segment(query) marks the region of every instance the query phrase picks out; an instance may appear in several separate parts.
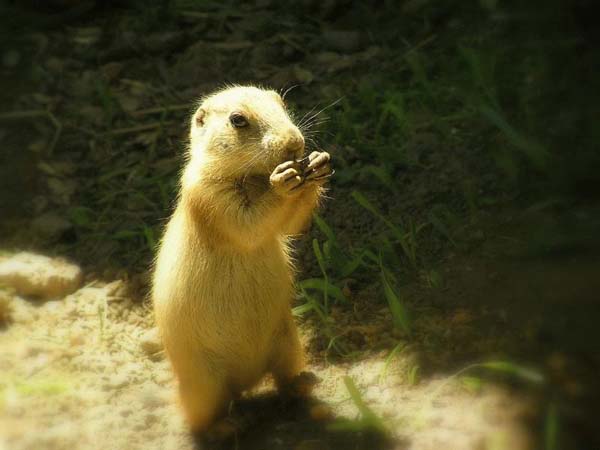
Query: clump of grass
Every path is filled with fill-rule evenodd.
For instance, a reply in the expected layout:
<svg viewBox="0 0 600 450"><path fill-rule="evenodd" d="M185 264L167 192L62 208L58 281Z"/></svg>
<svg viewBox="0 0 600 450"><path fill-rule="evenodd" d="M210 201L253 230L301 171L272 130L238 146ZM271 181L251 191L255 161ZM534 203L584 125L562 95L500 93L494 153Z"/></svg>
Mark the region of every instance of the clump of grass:
<svg viewBox="0 0 600 450"><path fill-rule="evenodd" d="M342 249L332 229L322 218L315 216L315 222L327 239L321 245L317 239L313 239L313 251L323 277L301 280L297 285L300 290L300 298L306 301L293 309L294 315L299 316L311 311L315 312L317 316L323 324L325 333L330 339L329 349L340 350L343 346L340 339L341 335L336 335L332 330L329 315L331 301L342 303L349 301L337 284L339 280L348 276L361 267L368 272L378 273L384 297L391 311L394 327L407 335L411 335L411 326L408 312L404 301L399 295L395 286L396 281L394 275L385 267L383 254L387 251L394 260L395 251L391 242L383 237L383 250L377 255L369 248L360 248L352 254ZM372 207L373 211L392 228L396 226ZM414 238L409 237L405 242L414 243ZM397 226L397 234L401 235L401 230ZM365 199L365 205L373 206ZM317 291L320 296L314 296Z"/></svg>
<svg viewBox="0 0 600 450"><path fill-rule="evenodd" d="M359 390L351 377L345 376L343 380L352 401L358 410L359 415L355 420L339 419L334 423L330 425L330 429L337 431L357 431L370 430L379 432L385 435L390 433L383 419L376 414L367 404L364 400Z"/></svg>
<svg viewBox="0 0 600 450"><path fill-rule="evenodd" d="M403 302L391 284L389 271L387 271L380 261L381 273L381 279L385 297L392 315L393 322L395 327L409 335L411 334L411 326L409 316L406 308Z"/></svg>
<svg viewBox="0 0 600 450"><path fill-rule="evenodd" d="M412 365L408 370L407 375L407 379L408 383L412 386L417 385L419 381L419 376L420 366L418 365Z"/></svg>
<svg viewBox="0 0 600 450"><path fill-rule="evenodd" d="M386 358L379 377L379 382L380 384L384 382L390 365L393 360L405 347L405 342L399 342L390 352Z"/></svg>
<svg viewBox="0 0 600 450"><path fill-rule="evenodd" d="M453 374L447 377L442 384L437 387L428 397L430 404L435 398L447 385L465 374L482 369L489 372L508 376L532 385L543 385L546 380L543 374L536 369L518 364L511 361L503 360L491 360L472 364L465 367ZM476 377L472 376L466 384L474 385Z"/></svg>
<svg viewBox="0 0 600 450"><path fill-rule="evenodd" d="M30 380L18 382L15 386L16 391L23 396L52 396L61 394L69 390L69 384L66 380L49 378L51 379Z"/></svg>
<svg viewBox="0 0 600 450"><path fill-rule="evenodd" d="M382 213L361 193L357 191L353 191L351 195L357 203L371 213L385 224L389 229L395 242L399 244L407 261L408 261L412 268L417 269L419 263L417 250L418 246L417 237L420 232L427 224L416 225L412 219L407 219L405 228L393 222Z"/></svg>
<svg viewBox="0 0 600 450"><path fill-rule="evenodd" d="M322 248L322 254L323 258L320 264L326 267L332 273L335 278L342 279L352 275L362 265L364 265L365 255L365 249L360 249L354 253L348 251L348 250L341 247L333 230L320 216L316 215L314 217L316 225L326 238L323 243Z"/></svg>
<svg viewBox="0 0 600 450"><path fill-rule="evenodd" d="M558 407L555 402L551 402L547 409L544 426L544 450L558 450L559 446L559 416Z"/></svg>
<svg viewBox="0 0 600 450"><path fill-rule="evenodd" d="M296 316L301 316L308 312L313 311L316 315L322 324L324 333L329 340L327 351L333 350L336 354L347 357L350 353L348 349L340 339L341 335L335 332L330 317L330 301L343 302L348 301L342 291L333 281L328 273L328 269L330 266L332 241L325 241L331 245L323 245L323 250L317 239L313 239L313 250L323 277L304 279L296 284L300 292L299 298L304 300L304 303L292 309L292 313ZM321 226L326 226L324 220ZM331 240L336 240L332 234Z"/></svg>
<svg viewBox="0 0 600 450"><path fill-rule="evenodd" d="M449 385L458 379L461 384L470 390L477 391L481 388L482 383L481 378L477 371L481 374L492 373L509 377L533 386L543 386L546 382L546 378L541 372L534 368L529 367L507 360L492 360L471 364L448 376L431 392L424 398L422 406L417 413L414 418L416 422L422 422L426 410L432 408L433 403L440 393ZM474 371L475 375L471 375ZM465 377L468 373L469 377Z"/></svg>

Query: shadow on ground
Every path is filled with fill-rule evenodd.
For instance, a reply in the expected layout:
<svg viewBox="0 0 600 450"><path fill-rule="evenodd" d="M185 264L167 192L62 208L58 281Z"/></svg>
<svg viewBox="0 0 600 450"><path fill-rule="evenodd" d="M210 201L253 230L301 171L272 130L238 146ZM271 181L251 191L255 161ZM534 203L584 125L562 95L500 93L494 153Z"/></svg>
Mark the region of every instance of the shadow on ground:
<svg viewBox="0 0 600 450"><path fill-rule="evenodd" d="M374 430L335 430L336 424L340 424L335 417L315 418L315 409L326 406L315 399L290 402L282 400L278 395L271 393L240 400L236 403L230 418L239 424L240 431L232 438L215 442L208 442L199 436L195 439L197 448L203 450L223 450L227 449L246 450L259 450L264 449L279 450L332 450L337 449L360 450L385 450L397 447L399 443L392 441L382 433Z"/></svg>

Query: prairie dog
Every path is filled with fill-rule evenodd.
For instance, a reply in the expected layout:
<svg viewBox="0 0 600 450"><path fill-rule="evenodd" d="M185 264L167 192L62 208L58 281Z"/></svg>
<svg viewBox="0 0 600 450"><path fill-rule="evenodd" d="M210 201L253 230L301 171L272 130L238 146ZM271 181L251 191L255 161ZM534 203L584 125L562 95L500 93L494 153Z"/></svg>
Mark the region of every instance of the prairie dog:
<svg viewBox="0 0 600 450"><path fill-rule="evenodd" d="M285 388L300 373L303 366L303 353L291 313L290 303L293 295L293 266L290 254L290 236L298 234L307 223L322 194L322 185L332 173L329 153L313 152L304 160L304 137L287 114L282 98L274 91L238 86L217 92L204 99L191 119L189 156L182 175L180 192L176 208L167 226L156 261L152 293L156 319L165 347L179 384L179 395L184 412L193 431L204 431L225 412L229 402L271 372L279 389Z"/></svg>

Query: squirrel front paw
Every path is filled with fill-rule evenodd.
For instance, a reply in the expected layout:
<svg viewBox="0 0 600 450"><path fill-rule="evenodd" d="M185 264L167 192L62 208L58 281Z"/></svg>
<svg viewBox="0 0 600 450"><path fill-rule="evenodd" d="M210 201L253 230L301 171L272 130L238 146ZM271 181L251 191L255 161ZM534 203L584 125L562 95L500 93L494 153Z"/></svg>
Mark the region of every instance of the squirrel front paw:
<svg viewBox="0 0 600 450"><path fill-rule="evenodd" d="M297 168L297 163L294 161L287 161L277 166L271 174L269 179L272 189L278 194L282 196L289 196L296 193L295 188L299 187L304 181L302 174Z"/></svg>
<svg viewBox="0 0 600 450"><path fill-rule="evenodd" d="M331 166L331 159L329 153L325 152L314 151L307 157L299 161L288 161L278 165L270 176L270 183L275 192L283 196L290 196L296 194L305 187L324 184L335 172Z"/></svg>
<svg viewBox="0 0 600 450"><path fill-rule="evenodd" d="M325 152L313 151L308 157L309 162L303 173L305 182L321 184L327 181L335 172L331 166L331 158L329 153Z"/></svg>

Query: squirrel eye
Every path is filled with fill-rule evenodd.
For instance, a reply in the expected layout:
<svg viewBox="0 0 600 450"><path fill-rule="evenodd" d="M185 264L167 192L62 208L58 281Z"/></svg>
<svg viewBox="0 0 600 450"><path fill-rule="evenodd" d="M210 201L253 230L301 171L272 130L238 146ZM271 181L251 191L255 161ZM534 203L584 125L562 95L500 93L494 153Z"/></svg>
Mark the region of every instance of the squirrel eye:
<svg viewBox="0 0 600 450"><path fill-rule="evenodd" d="M231 123L234 127L239 128L246 127L249 123L247 119L243 114L236 112L235 112L231 114L229 119Z"/></svg>

